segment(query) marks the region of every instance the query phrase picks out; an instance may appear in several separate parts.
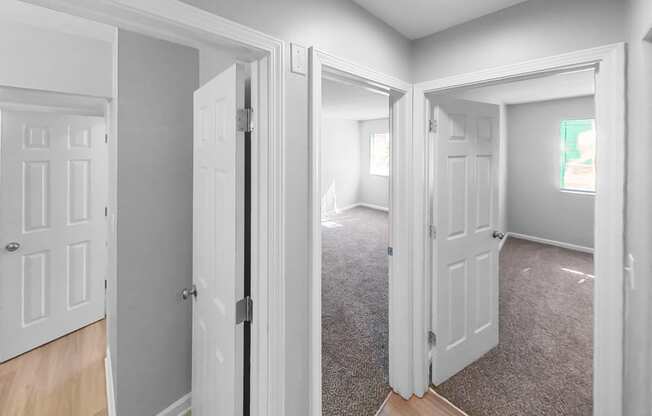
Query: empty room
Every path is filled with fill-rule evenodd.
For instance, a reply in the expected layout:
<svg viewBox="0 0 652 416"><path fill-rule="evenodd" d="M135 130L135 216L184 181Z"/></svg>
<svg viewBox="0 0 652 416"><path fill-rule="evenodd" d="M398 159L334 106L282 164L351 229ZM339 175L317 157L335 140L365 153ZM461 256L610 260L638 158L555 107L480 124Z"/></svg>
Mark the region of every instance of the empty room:
<svg viewBox="0 0 652 416"><path fill-rule="evenodd" d="M434 206L435 216L451 219L441 231L435 247L439 276L436 282L439 304L447 304L449 295L456 303L438 307L434 317L442 343L433 369L434 389L468 414L496 415L544 413L550 415L592 415L594 232L596 185L596 148L601 142L595 131L594 70L587 69L508 83L470 89L430 98L437 123L434 176L440 192L450 196ZM461 253L466 250L472 253L467 260Z"/></svg>
<svg viewBox="0 0 652 416"><path fill-rule="evenodd" d="M323 414L328 415L348 415L373 414L380 406L390 390L388 375L388 287L389 269L388 265L390 172L391 158L389 123L389 95L353 84L324 79L322 89L322 176L321 180L322 244L322 328Z"/></svg>

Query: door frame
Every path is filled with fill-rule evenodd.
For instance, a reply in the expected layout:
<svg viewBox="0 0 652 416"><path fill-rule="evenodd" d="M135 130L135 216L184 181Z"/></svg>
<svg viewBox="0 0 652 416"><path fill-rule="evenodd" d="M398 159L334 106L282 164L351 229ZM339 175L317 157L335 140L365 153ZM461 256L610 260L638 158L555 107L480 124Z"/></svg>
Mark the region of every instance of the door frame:
<svg viewBox="0 0 652 416"><path fill-rule="evenodd" d="M324 76L372 89L386 91L390 96L391 166L390 183L390 246L394 249L389 264L389 373L390 385L406 399L415 394L422 396L428 389L426 359L420 360L418 354L414 354L415 345L414 328L406 322L421 323L426 316L421 312L426 300L424 289L417 284L422 280L413 278L419 270L413 270L411 248L413 240L410 167L414 156L410 150L412 138L412 85L406 82L314 48L309 48L309 125L309 161L310 165L309 220L309 311L309 415L318 416L322 414L321 269L322 256L321 233L321 162L322 80Z"/></svg>
<svg viewBox="0 0 652 416"><path fill-rule="evenodd" d="M285 219L285 180L284 176L285 132L285 88L286 46L284 41L193 6L174 0L104 0L100 1L56 0L24 0L30 3L157 38L196 48L205 46L226 47L242 55L244 61L257 62L256 75L259 108L254 112L256 137L252 142L252 159L256 161L252 176L252 240L257 243L251 247L252 297L255 301L252 332L251 369L251 415L261 416L285 414ZM117 186L117 97L117 43L114 42L113 99L107 108L107 128L109 135L110 203L109 265L107 302L116 302L114 295L117 282L117 263L115 246ZM114 363L119 357L108 355L108 360ZM107 319L111 320L111 309L107 307Z"/></svg>
<svg viewBox="0 0 652 416"><path fill-rule="evenodd" d="M427 127L429 104L427 94L456 88L508 82L526 78L584 68L596 68L596 113L598 136L610 138L598 148L597 158L601 164L597 174L599 190L596 194L595 214L595 255L594 260L596 276L609 276L609 279L595 278L594 303L594 370L593 393L594 415L622 416L623 402L623 368L625 270L624 231L625 199L626 95L625 84L625 43L608 45L474 72L446 77L419 83L414 86L414 154L428 155L432 151ZM427 157L422 157L420 164L426 168L415 172L415 177L424 192L415 192L425 196L429 186L427 174L432 167ZM424 266L428 272L423 275L429 288L430 300L434 297L431 275L436 268L428 260ZM430 252L432 243L428 238L420 242ZM428 207L428 197L423 197L421 203ZM423 219L427 221L427 212Z"/></svg>

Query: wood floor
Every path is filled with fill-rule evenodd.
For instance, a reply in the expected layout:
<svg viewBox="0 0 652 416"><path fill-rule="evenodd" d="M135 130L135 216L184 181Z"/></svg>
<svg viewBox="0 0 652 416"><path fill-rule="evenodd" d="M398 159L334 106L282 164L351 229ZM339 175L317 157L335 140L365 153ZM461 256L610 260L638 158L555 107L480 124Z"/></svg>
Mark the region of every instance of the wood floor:
<svg viewBox="0 0 652 416"><path fill-rule="evenodd" d="M23 416L107 416L107 411L104 360L106 348L106 336L105 321L102 320L6 362L0 365L0 415Z"/></svg>
<svg viewBox="0 0 652 416"><path fill-rule="evenodd" d="M465 413L458 409L438 394L431 390L429 390L423 398L413 397L409 400L405 400L395 393L391 393L381 409L379 411L376 416L467 416Z"/></svg>

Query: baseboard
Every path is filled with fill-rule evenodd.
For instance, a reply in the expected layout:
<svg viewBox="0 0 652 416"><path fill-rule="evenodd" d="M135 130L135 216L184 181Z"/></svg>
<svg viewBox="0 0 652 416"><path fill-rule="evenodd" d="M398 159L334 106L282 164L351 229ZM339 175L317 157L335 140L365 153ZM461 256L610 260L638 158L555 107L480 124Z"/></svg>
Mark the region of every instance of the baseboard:
<svg viewBox="0 0 652 416"><path fill-rule="evenodd" d="M389 212L389 208L377 205L365 203L356 203L347 206L326 212L322 214L322 220L327 219L329 215L338 214L345 211L358 207L364 207L368 208L382 211Z"/></svg>
<svg viewBox="0 0 652 416"><path fill-rule="evenodd" d="M571 250L587 253L593 254L594 250L593 248L552 240L533 236L517 233L510 232L506 234L510 237L518 238L543 244L551 245Z"/></svg>
<svg viewBox="0 0 652 416"><path fill-rule="evenodd" d="M169 406L165 409L158 413L157 416L185 416L191 409L191 393L187 393Z"/></svg>
<svg viewBox="0 0 652 416"><path fill-rule="evenodd" d="M372 209L388 212L389 212L389 208L378 205L371 204L365 203L359 203L358 206L366 207Z"/></svg>
<svg viewBox="0 0 652 416"><path fill-rule="evenodd" d="M498 249L499 253L502 250L506 242L509 237L509 233L505 233L505 235L503 239L501 240L500 241Z"/></svg>
<svg viewBox="0 0 652 416"><path fill-rule="evenodd" d="M112 369L111 356L109 348L107 346L105 361L105 371L106 387L107 409L107 416L116 416L115 400L114 385L113 380Z"/></svg>

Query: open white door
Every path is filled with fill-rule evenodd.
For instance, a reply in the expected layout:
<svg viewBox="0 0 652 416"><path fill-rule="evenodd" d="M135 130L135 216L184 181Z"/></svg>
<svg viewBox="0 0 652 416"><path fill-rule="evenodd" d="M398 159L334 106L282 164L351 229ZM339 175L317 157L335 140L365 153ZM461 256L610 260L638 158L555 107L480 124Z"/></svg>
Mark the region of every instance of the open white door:
<svg viewBox="0 0 652 416"><path fill-rule="evenodd" d="M198 416L241 416L243 411L243 326L236 323L236 304L244 295L244 222L245 148L244 133L237 129L237 111L245 106L245 79L243 65L236 64L224 71L195 92L194 97L193 262L193 281L196 290L193 304L192 367L192 414Z"/></svg>
<svg viewBox="0 0 652 416"><path fill-rule="evenodd" d="M2 238L0 257L0 362L4 361L103 318L105 313L105 286L107 254L107 226L105 214L107 199L107 153L105 141L105 122L103 118L42 112L10 111L2 110L0 114L1 136L0 234Z"/></svg>
<svg viewBox="0 0 652 416"><path fill-rule="evenodd" d="M434 246L433 324L436 340L432 366L432 383L438 385L480 357L498 344L498 240L493 236L498 219L497 159L499 107L495 105L438 97L433 100L432 115L436 128L433 139L435 143L435 185L434 222L438 228Z"/></svg>

